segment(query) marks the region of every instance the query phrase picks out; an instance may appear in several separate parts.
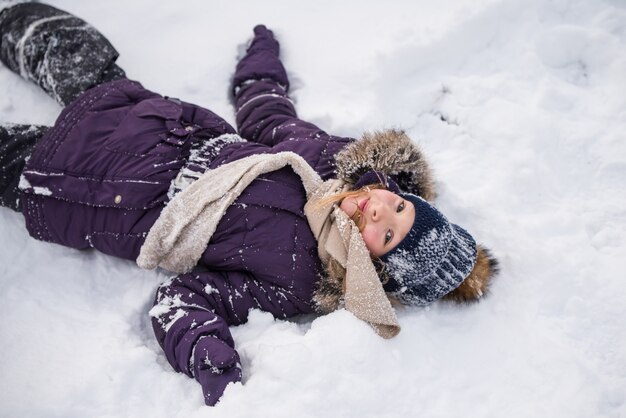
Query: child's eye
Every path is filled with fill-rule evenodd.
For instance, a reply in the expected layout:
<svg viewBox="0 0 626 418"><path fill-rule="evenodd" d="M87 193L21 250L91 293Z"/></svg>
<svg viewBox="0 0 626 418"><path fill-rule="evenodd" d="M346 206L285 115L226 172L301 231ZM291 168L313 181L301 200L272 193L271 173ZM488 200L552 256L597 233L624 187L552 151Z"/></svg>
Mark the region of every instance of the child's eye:
<svg viewBox="0 0 626 418"><path fill-rule="evenodd" d="M392 233L389 229L385 235L385 245L389 243L392 239L393 238L393 234Z"/></svg>
<svg viewBox="0 0 626 418"><path fill-rule="evenodd" d="M397 213L402 212L404 210L405 206L405 202L403 200L399 205L397 209Z"/></svg>

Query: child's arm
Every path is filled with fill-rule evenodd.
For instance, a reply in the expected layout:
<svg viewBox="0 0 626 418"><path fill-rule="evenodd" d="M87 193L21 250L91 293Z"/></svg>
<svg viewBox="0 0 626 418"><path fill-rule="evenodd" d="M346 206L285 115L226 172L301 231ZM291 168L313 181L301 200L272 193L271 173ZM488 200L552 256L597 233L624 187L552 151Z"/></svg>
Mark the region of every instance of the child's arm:
<svg viewBox="0 0 626 418"><path fill-rule="evenodd" d="M293 132L298 132L299 138L304 135L312 137L326 134L315 125L304 121L298 118L294 107L288 96L289 82L285 69L279 58L279 44L274 38L273 33L262 25L254 27L254 36L245 56L238 62L233 84L235 96L237 127L240 135L248 140L271 146L289 138Z"/></svg>
<svg viewBox="0 0 626 418"><path fill-rule="evenodd" d="M300 313L297 307L297 298L284 290L262 283L247 272L202 271L183 274L164 282L157 291L155 303L150 312L154 331L158 341L165 353L167 359L174 369L196 379L201 384L206 405L215 405L229 383L241 381L241 365L228 326L241 324L247 321L249 309L257 308L270 312L276 317L283 318Z"/></svg>
<svg viewBox="0 0 626 418"><path fill-rule="evenodd" d="M284 68L279 58L279 44L274 38L272 32L263 26L258 26L254 28L255 35L244 57L238 64L234 79L237 127L240 135L249 141L272 147L271 152L291 151L301 156L325 179L333 177L335 169L333 156L354 139L330 135L311 123L299 119L288 95L289 82ZM250 151L242 149L244 153Z"/></svg>

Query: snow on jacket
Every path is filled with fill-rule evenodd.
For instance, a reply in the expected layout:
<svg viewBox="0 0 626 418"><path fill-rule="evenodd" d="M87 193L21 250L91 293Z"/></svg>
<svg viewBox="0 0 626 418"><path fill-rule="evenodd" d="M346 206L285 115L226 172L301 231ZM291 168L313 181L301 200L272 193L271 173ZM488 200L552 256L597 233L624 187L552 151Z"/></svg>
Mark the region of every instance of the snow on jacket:
<svg viewBox="0 0 626 418"><path fill-rule="evenodd" d="M226 325L245 323L250 309L255 308L271 312L277 319L313 311L327 311L337 307L341 291L341 279L327 275L320 264L317 247L302 211L305 201L305 193L298 176L288 168L264 176L253 182L227 211L202 258L202 263L208 270L183 274L166 282L158 289L154 308L151 312L155 332L170 362L176 370L195 377L202 385L206 403L212 405L217 402L227 384L241 379L238 353ZM244 58L239 62L234 78L234 86L237 124L240 135L255 145L240 143L229 145L217 156L216 165L258 152L294 151L303 157L325 179L337 176L337 170L348 181L355 183L361 175L372 169L396 175L404 189L433 198L428 168L418 148L402 132L390 131L383 134L366 136L362 141L332 136L312 124L299 119L287 94L289 82L279 56L279 45L264 27L256 27L254 38Z"/></svg>
<svg viewBox="0 0 626 418"><path fill-rule="evenodd" d="M168 200L172 183L188 161L193 141L207 141L236 131L222 118L198 106L165 98L144 88L137 82L122 79L93 88L66 107L55 124L37 146L23 174L23 211L29 233L37 239L81 249L93 247L105 253L129 259L136 258L147 233ZM176 370L195 376L202 383L207 403L214 403L222 391L210 385L226 383L234 379L226 373L205 376L222 354L214 346L232 346L228 325L245 323L250 308L260 308L282 318L313 311L312 292L323 271L317 252L317 245L303 213L305 194L299 177L288 167L261 177L253 182L226 212L204 254L197 272L180 276L159 289L159 294L172 294L173 304L179 304L180 285L185 288L185 297L193 292L192 301L173 312L178 321L168 320L170 313L155 317L155 331L169 361ZM284 97L283 113L274 108L277 96L246 105L247 101L262 94L251 85L238 96L239 118L250 121L281 113L281 118L258 130L256 136L243 128L242 134L252 141L227 144L210 165L214 167L253 154L292 151L304 157L324 179L334 174L334 155L352 140L330 136L312 125L298 121L292 106ZM298 123L287 131L279 126L288 119Z"/></svg>
<svg viewBox="0 0 626 418"><path fill-rule="evenodd" d="M218 141L233 135L234 130L227 122L207 109L156 94L129 80L114 81L91 89L64 109L53 128L41 140L26 167L23 177L23 211L30 234L39 239L81 249L93 247L108 254L135 260L147 233L170 198L178 177L200 159L198 155L219 142L220 151L207 168L212 168L253 154L291 151L300 155L325 179L336 176L336 160L345 160L339 172L353 182L366 171L373 168L397 174L408 190L419 186L414 174L420 170L421 156L404 136L395 148L384 137L361 141L329 135L314 125L299 119L287 94L289 82L278 56L278 44L267 30L255 28L256 35L246 55L238 65L234 80L238 130L245 141ZM331 307L336 307L339 283L329 283L317 254L317 244L303 212L306 196L299 177L289 167L258 177L226 211L195 270L172 278L159 287L151 314L156 337L172 367L200 381L206 404L213 405L217 402L227 384L241 379L239 360L228 326L245 323L250 309L258 308L281 318L312 312L318 308L314 294L321 291L331 295Z"/></svg>
<svg viewBox="0 0 626 418"><path fill-rule="evenodd" d="M313 294L324 271L317 252L317 244L303 212L306 195L300 179L291 168L285 168L256 179L225 213L202 257L201 264L206 269L184 274L170 280L158 289L154 308L151 312L155 332L173 368L195 378L201 383L206 403L212 405L217 402L227 384L241 379L239 359L227 326L245 323L250 309L255 308L270 312L279 319L314 311ZM270 37L255 40L235 77L243 79L236 95L237 121L240 135L251 142L232 144L224 148L214 162L214 166L257 153L292 151L300 155L325 179L335 176L335 155L354 139L330 136L317 127L299 119L287 94L288 79L278 57L278 46Z"/></svg>
<svg viewBox="0 0 626 418"><path fill-rule="evenodd" d="M211 138L235 132L232 126L212 112L191 104L169 100L142 87L139 83L127 80L121 80L104 84L87 91L64 109L53 127L40 140L25 168L20 185L22 192L22 209L29 233L35 238L80 249L93 247L105 253L135 260L147 232L168 200L168 193L171 183L185 163L190 152L192 135L201 138Z"/></svg>

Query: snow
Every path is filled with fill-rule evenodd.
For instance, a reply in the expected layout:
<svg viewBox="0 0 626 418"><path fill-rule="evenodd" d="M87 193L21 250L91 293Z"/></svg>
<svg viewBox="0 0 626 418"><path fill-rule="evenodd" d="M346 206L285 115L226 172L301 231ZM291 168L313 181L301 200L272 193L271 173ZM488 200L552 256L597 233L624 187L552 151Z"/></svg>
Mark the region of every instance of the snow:
<svg viewBox="0 0 626 418"><path fill-rule="evenodd" d="M52 193L48 188L44 187L33 187L33 193L36 194L48 196L53 194Z"/></svg>
<svg viewBox="0 0 626 418"><path fill-rule="evenodd" d="M152 334L149 314L156 289L169 276L91 251L82 252L30 239L19 214L0 209L0 336L0 416L305 417L331 416L352 417L626 417L626 350L624 258L626 254L626 4L619 0L465 0L374 2L360 0L293 2L270 0L159 2L147 1L74 2L68 0L51 2L88 20L107 35L121 54L119 65L154 91L208 107L234 124L228 89L239 45L247 42L254 24L265 23L276 32L292 82L292 97L301 116L338 135L358 136L365 128L401 127L422 145L435 171L439 193L436 205L454 222L463 226L497 255L503 271L479 305L442 304L397 310L402 332L393 340L384 340L346 311L285 321L255 310L247 324L231 329L242 361L243 383L229 386L217 407L204 407L199 383L171 369ZM0 66L0 115L9 122L52 124L61 108L35 87Z"/></svg>

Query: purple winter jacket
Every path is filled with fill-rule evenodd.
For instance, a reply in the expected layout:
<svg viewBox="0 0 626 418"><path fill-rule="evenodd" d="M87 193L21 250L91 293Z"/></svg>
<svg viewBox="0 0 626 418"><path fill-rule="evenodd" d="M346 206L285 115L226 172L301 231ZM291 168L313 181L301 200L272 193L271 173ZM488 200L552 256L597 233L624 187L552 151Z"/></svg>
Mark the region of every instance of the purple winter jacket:
<svg viewBox="0 0 626 418"><path fill-rule="evenodd" d="M29 233L35 238L80 249L93 247L105 253L134 260L148 232L168 199L167 194L171 183L184 163L190 147L188 139L192 134L201 133L208 138L235 132L228 123L212 112L197 106L167 99L142 87L139 83L127 80L120 80L101 85L89 90L64 109L54 125L39 142L25 168L20 186L22 190L22 209Z"/></svg>
<svg viewBox="0 0 626 418"><path fill-rule="evenodd" d="M22 205L28 231L35 238L80 249L93 247L105 253L135 260L147 233L167 201L170 185L188 158L193 141L206 140L234 132L233 128L219 116L199 106L166 98L145 89L137 82L122 80L98 86L88 91L64 109L54 126L39 143L24 171ZM288 167L257 178L224 214L195 271L172 278L159 287L151 314L155 334L172 368L195 378L201 383L206 403L212 405L217 402L227 384L241 379L239 361L228 326L245 323L250 309L257 308L282 318L315 311L311 299L316 283L324 273L317 252L317 244L303 212L305 193L299 177ZM211 168L254 154L292 151L302 156L325 180L335 175L334 156L354 139L331 136L314 125L298 119L294 108L287 96L288 78L278 57L279 47L269 31L257 26L254 39L246 55L238 65L234 80L239 135L249 141L227 144L211 163Z"/></svg>
<svg viewBox="0 0 626 418"><path fill-rule="evenodd" d="M155 304L151 312L155 333L171 365L177 370L195 378L201 383L206 403L212 406L218 401L227 384L242 379L239 358L227 326L245 323L250 309L255 308L270 312L279 319L314 311L311 295L324 272L317 252L317 244L303 212L306 197L300 178L288 167L256 179L226 212L202 257L202 264L196 271L178 276L165 283L158 289ZM335 176L335 155L354 139L330 136L314 125L298 119L294 108L287 96L288 78L278 57L279 46L267 29L255 28L256 35L245 56L238 65L234 80L238 131L241 136L252 142L232 144L223 149L214 162L214 166L252 154L292 151L300 155L325 179Z"/></svg>

